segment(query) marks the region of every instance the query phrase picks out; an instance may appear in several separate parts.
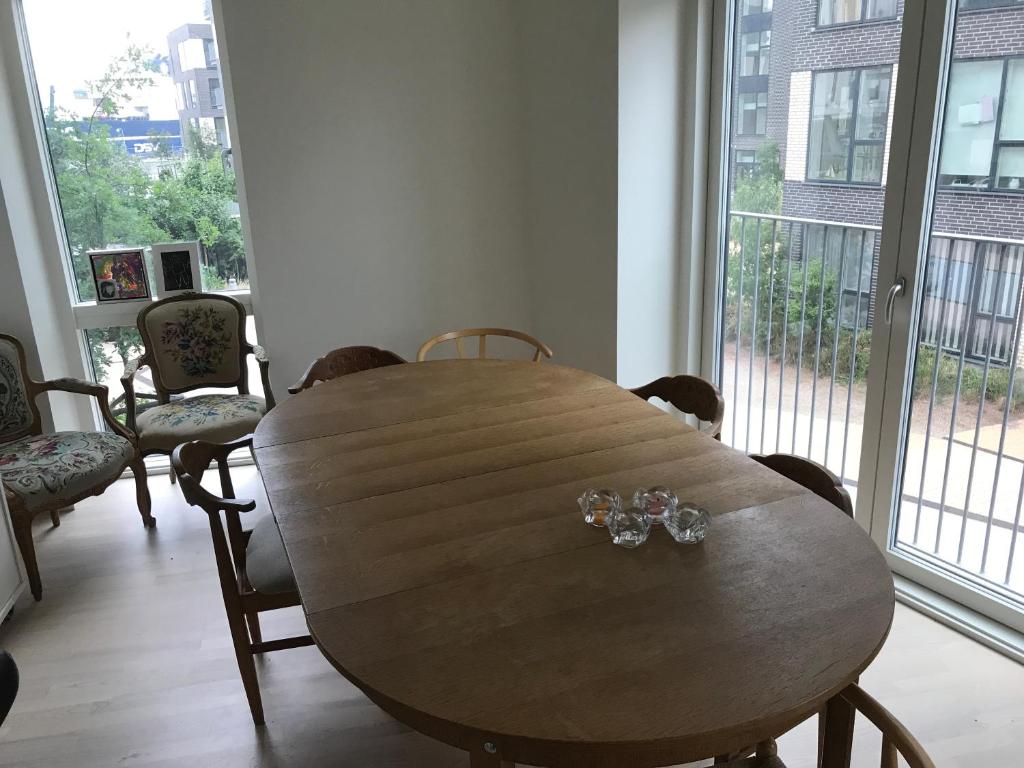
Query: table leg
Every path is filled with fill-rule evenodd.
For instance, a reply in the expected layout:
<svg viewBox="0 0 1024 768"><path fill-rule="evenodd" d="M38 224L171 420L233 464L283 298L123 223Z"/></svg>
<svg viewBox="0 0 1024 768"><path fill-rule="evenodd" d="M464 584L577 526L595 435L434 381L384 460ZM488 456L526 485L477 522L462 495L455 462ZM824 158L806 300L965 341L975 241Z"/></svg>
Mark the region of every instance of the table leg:
<svg viewBox="0 0 1024 768"><path fill-rule="evenodd" d="M849 768L851 762L854 725L856 709L843 699L837 696L828 702L821 716L824 718L824 724L820 754L820 768Z"/></svg>
<svg viewBox="0 0 1024 768"><path fill-rule="evenodd" d="M497 750L493 751L489 751L487 747L494 749L493 745L488 744L483 748L470 751L470 768L515 768L515 763L510 761L503 760L500 754Z"/></svg>

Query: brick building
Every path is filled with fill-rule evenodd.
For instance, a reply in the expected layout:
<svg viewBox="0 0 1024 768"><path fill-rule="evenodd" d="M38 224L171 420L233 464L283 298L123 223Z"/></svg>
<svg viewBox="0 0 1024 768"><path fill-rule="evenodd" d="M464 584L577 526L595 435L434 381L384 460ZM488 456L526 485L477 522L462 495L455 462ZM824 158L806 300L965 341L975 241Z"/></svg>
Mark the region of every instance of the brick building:
<svg viewBox="0 0 1024 768"><path fill-rule="evenodd" d="M756 150L768 141L778 145L783 176L781 215L870 227L881 225L897 79L904 0L738 0L736 24L732 143L734 179L757 168ZM943 128L943 146L933 213L932 268L925 298L946 298L930 302L922 329L924 339L943 337L944 346L958 350L967 334L969 358L984 358L986 348L995 362L1008 363L1019 312L1024 248L1004 245L992 250L992 238L1024 239L1024 0L960 0ZM870 322L876 293L878 237L858 229L873 256L860 286ZM842 237L843 245L827 246L842 251L852 229L832 228L821 238ZM986 327L993 313L998 324L990 334ZM857 289L856 280L844 280L844 288ZM973 319L964 324L961 311L969 311Z"/></svg>

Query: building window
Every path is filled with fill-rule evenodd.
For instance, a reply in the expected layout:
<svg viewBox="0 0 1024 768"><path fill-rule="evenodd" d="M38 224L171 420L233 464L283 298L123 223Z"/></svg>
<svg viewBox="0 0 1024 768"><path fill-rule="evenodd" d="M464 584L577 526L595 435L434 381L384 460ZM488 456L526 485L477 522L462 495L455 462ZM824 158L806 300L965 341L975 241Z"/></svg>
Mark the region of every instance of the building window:
<svg viewBox="0 0 1024 768"><path fill-rule="evenodd" d="M767 92L762 92L738 93L739 120L737 134L742 135L764 135L766 131L767 101Z"/></svg>
<svg viewBox="0 0 1024 768"><path fill-rule="evenodd" d="M214 109L219 109L223 108L223 93L219 78L210 78L208 82L210 92L211 106Z"/></svg>
<svg viewBox="0 0 1024 768"><path fill-rule="evenodd" d="M962 187L983 190L1024 190L1024 58L955 61L952 65L948 90L938 182L943 186Z"/></svg>
<svg viewBox="0 0 1024 768"><path fill-rule="evenodd" d="M763 13L768 13L772 11L773 4L773 0L742 0L741 15L744 16Z"/></svg>
<svg viewBox="0 0 1024 768"><path fill-rule="evenodd" d="M896 14L896 0L819 0L817 23L819 27L859 23L867 21L894 18Z"/></svg>
<svg viewBox="0 0 1024 768"><path fill-rule="evenodd" d="M203 39L206 68L216 68L218 65L218 58L214 41L211 39Z"/></svg>
<svg viewBox="0 0 1024 768"><path fill-rule="evenodd" d="M746 33L741 36L742 55L741 68L741 76L768 75L769 63L771 31L766 30L759 32Z"/></svg>
<svg viewBox="0 0 1024 768"><path fill-rule="evenodd" d="M735 178L750 178L757 172L758 163L755 150L745 150L737 149L735 152Z"/></svg>
<svg viewBox="0 0 1024 768"><path fill-rule="evenodd" d="M813 78L810 133L808 148L807 179L812 180L874 184L881 183L888 114L891 68L887 67L817 72Z"/></svg>

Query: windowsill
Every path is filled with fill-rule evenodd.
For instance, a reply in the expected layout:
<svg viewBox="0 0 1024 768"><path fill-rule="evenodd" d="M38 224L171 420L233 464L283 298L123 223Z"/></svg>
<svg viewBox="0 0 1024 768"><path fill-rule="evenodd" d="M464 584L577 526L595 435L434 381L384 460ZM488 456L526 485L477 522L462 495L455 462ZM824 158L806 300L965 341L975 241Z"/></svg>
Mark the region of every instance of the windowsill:
<svg viewBox="0 0 1024 768"><path fill-rule="evenodd" d="M71 305L77 330L83 330L112 327L135 327L137 315L141 309L159 298L147 300L98 303L94 302L81 302ZM251 290L242 289L233 291L211 291L215 293L229 296L240 302L248 314L252 314Z"/></svg>
<svg viewBox="0 0 1024 768"><path fill-rule="evenodd" d="M836 180L835 181L819 179L806 179L802 181L795 181L791 183L799 183L813 186L832 187L863 189L875 189L880 190L885 188L880 182L863 182Z"/></svg>
<svg viewBox="0 0 1024 768"><path fill-rule="evenodd" d="M949 192L963 194L1016 197L1024 193L1024 188L1017 189L1001 188L996 189L984 188L980 188L968 185L939 185L936 189L940 192Z"/></svg>
<svg viewBox="0 0 1024 768"><path fill-rule="evenodd" d="M897 16L849 22L845 22L828 25L815 25L812 30L813 33L822 33L841 30L858 27L873 26L896 23L901 22L901 17Z"/></svg>

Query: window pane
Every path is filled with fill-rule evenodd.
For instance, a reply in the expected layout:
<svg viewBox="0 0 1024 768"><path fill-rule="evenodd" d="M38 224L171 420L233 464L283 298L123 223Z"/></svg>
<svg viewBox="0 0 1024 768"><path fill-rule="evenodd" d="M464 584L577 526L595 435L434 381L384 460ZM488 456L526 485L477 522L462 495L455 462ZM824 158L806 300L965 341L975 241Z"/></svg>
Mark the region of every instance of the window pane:
<svg viewBox="0 0 1024 768"><path fill-rule="evenodd" d="M1005 98L1001 115L1000 140L1024 141L1024 59L1012 59L1008 62L1005 89Z"/></svg>
<svg viewBox="0 0 1024 768"><path fill-rule="evenodd" d="M940 165L940 183L958 185L985 184L990 174L997 107L1002 78L1003 62L999 60L955 61L951 68L946 107Z"/></svg>
<svg viewBox="0 0 1024 768"><path fill-rule="evenodd" d="M758 74L767 75L769 71L771 36L771 30L761 32L761 41L759 67Z"/></svg>
<svg viewBox="0 0 1024 768"><path fill-rule="evenodd" d="M881 181L883 154L883 144L870 144L868 145L855 145L854 150L854 158L852 176L852 181L877 183Z"/></svg>
<svg viewBox="0 0 1024 768"><path fill-rule="evenodd" d="M1018 190L1024 189L1024 147L1004 147L999 150L997 173L997 184L998 188Z"/></svg>
<svg viewBox="0 0 1024 768"><path fill-rule="evenodd" d="M745 76L758 74L759 65L758 60L760 52L760 33L749 33L742 36L741 42L743 53L741 74Z"/></svg>
<svg viewBox="0 0 1024 768"><path fill-rule="evenodd" d="M819 9L819 25L828 25L855 22L859 20L862 0L820 0Z"/></svg>
<svg viewBox="0 0 1024 768"><path fill-rule="evenodd" d="M222 79L216 65L213 27L204 0L185 0L148 4L143 14L134 0L22 0L57 194L63 215L77 295L72 300L94 301L95 293L87 251L198 240L204 245L204 288L217 289L232 280L241 288L248 283L233 171L222 160L221 151L229 147L227 126L214 124L224 114L198 95L209 79L223 107ZM201 69L202 80L184 76L185 67Z"/></svg>
<svg viewBox="0 0 1024 768"><path fill-rule="evenodd" d="M861 76L858 95L856 139L884 140L886 134L890 84L890 71L886 69L864 70Z"/></svg>
<svg viewBox="0 0 1024 768"><path fill-rule="evenodd" d="M811 130L809 146L808 179L847 179L849 144L851 137L852 109L852 91L856 71L824 72L815 74L811 113Z"/></svg>
<svg viewBox="0 0 1024 768"><path fill-rule="evenodd" d="M896 10L896 0L867 0L865 11L865 18L870 19L887 18L895 16Z"/></svg>
<svg viewBox="0 0 1024 768"><path fill-rule="evenodd" d="M738 98L739 114L739 120L738 133L748 135L761 135L765 133L766 123L767 93L752 93L740 94Z"/></svg>

